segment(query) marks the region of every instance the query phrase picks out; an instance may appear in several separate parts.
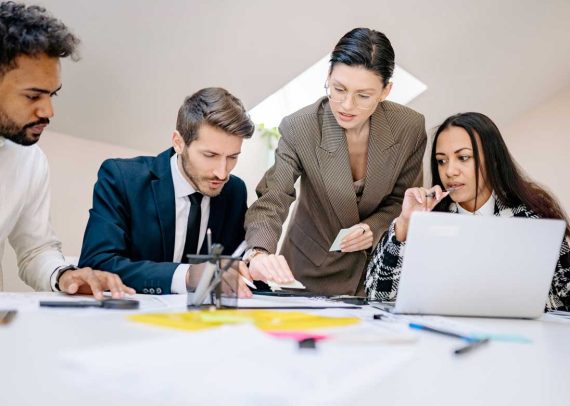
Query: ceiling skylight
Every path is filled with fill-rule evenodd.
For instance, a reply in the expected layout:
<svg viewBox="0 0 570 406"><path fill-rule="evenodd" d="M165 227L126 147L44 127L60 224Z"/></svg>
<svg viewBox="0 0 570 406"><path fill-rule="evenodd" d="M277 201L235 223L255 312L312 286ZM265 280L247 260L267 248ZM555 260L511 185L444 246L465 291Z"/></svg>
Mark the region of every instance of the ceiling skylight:
<svg viewBox="0 0 570 406"><path fill-rule="evenodd" d="M330 54L326 56L274 93L250 110L251 119L257 124L262 123L269 128L278 126L282 118L314 102L325 94L324 83L328 73ZM401 104L406 104L425 91L428 87L413 75L396 65L392 80L394 84L388 99Z"/></svg>

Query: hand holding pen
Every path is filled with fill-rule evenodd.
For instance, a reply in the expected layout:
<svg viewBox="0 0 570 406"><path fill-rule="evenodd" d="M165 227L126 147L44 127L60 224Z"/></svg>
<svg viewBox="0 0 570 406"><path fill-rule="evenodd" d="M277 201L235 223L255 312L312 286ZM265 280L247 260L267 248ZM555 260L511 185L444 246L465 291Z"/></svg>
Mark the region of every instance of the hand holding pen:
<svg viewBox="0 0 570 406"><path fill-rule="evenodd" d="M422 211L430 211L444 198L454 191L454 189L452 189L445 191L438 185L428 189L421 187L411 188L407 189L404 195L404 199L402 205L402 210L399 216L396 220L396 238L400 241L405 241L407 237L407 232L410 219L413 212Z"/></svg>

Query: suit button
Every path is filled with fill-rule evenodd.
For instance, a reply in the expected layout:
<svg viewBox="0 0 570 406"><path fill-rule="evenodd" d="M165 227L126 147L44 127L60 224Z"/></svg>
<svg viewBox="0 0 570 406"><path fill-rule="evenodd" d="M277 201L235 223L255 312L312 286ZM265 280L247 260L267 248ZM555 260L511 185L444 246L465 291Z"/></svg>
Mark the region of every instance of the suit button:
<svg viewBox="0 0 570 406"><path fill-rule="evenodd" d="M143 291L144 294L147 294L148 293L148 289L146 288L144 288Z"/></svg>
<svg viewBox="0 0 570 406"><path fill-rule="evenodd" d="M157 294L161 294L162 292L161 288L157 288L156 291Z"/></svg>
<svg viewBox="0 0 570 406"><path fill-rule="evenodd" d="M150 288L149 291L150 294L154 294L155 292L154 288Z"/></svg>

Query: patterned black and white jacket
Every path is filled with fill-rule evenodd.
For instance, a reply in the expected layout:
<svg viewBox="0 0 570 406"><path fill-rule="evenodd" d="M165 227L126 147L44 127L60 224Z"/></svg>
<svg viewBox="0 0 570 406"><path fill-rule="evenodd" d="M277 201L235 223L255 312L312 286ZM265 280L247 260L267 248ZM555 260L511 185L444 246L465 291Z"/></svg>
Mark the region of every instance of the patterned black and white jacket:
<svg viewBox="0 0 570 406"><path fill-rule="evenodd" d="M395 222L394 220L373 251L371 260L368 265L365 288L369 298L373 300L392 301L396 299L399 283L404 253L405 242L399 242L395 236ZM560 247L560 253L546 305L546 310L563 310L570 311L570 248L568 242L565 237ZM494 216L508 217L540 218L537 214L522 205L512 208L506 206L496 199L494 211ZM453 213L458 213L458 206L453 202L448 210Z"/></svg>

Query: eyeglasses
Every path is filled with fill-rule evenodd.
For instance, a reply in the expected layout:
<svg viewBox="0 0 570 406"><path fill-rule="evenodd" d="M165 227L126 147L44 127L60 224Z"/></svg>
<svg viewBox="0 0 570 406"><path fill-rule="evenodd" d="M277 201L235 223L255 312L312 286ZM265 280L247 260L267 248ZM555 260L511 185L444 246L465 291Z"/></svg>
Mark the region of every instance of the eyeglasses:
<svg viewBox="0 0 570 406"><path fill-rule="evenodd" d="M367 110L374 106L379 100L379 99L368 94L362 93L355 93L351 94L345 89L341 87L334 85L330 86L327 79L324 86L326 91L327 96L332 102L341 103L346 101L347 97L352 97L352 101L358 109Z"/></svg>

